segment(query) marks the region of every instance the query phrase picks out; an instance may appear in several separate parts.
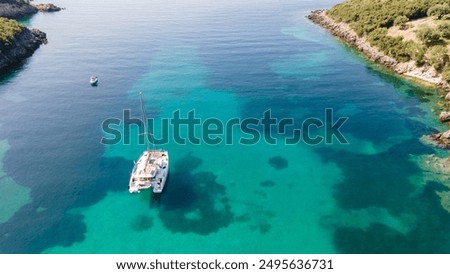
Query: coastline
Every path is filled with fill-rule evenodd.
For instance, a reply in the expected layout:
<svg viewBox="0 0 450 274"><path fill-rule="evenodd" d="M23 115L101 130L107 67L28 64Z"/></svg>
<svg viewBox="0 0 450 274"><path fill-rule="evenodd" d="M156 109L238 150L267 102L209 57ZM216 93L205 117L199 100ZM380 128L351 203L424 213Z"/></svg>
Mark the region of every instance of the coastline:
<svg viewBox="0 0 450 274"><path fill-rule="evenodd" d="M414 64L414 61L404 62L399 62L393 58L386 55L380 51L375 47L371 46L365 37L359 37L351 28L348 24L341 22L338 23L326 14L326 10L317 10L310 13L307 18L327 30L333 35L339 38L352 47L364 53L366 57L375 62L381 64L390 69L399 75L405 77L412 78L426 85L432 85L447 92L450 92L450 84L442 80L441 76L433 67L426 65L419 67Z"/></svg>
<svg viewBox="0 0 450 274"><path fill-rule="evenodd" d="M32 57L3 77L0 85L1 163L3 172L0 235L0 251L6 254L41 254L53 256L100 253L157 257L163 253L187 254L242 253L283 253L296 259L303 257L331 257L335 253L434 253L450 251L450 214L444 211L439 199L440 182L449 183L422 171L419 160L428 161L425 155L434 151L417 140L434 125L441 126L430 109L436 105L436 89L422 89L368 59L304 17L316 3L289 0L281 2L218 3L205 2L200 5L169 0L159 7L150 1L140 1L127 6L117 1L99 2L71 1L65 2L68 12L47 15L39 13L25 23L47 32L49 44L38 49ZM155 195L148 190L134 196L127 192L131 169L145 146L139 133L139 91L144 93L154 137L167 144L159 146L169 151L172 166L162 195ZM188 118L201 119L201 125L175 127L171 122ZM305 145L304 136L323 141L317 145ZM99 75L99 85L93 88L89 82L90 75ZM322 128L310 127L309 136L301 132L311 122L319 124ZM339 144L339 129L350 144ZM100 141L112 140L116 136L117 145L102 145ZM193 142L183 144L174 138L188 139L190 131ZM258 139L254 145L239 144L241 140ZM17 266L31 264L21 261L8 273L15 273ZM275 119L278 126L265 127ZM202 138L205 129L214 133ZM343 264L333 260L335 270ZM204 127L205 122L218 125ZM221 135L220 124L226 126Z"/></svg>
<svg viewBox="0 0 450 274"><path fill-rule="evenodd" d="M11 19L19 19L24 17L33 15L39 12L55 12L60 11L63 9L51 3L47 3L33 4L25 2L18 2L15 0L0 0L0 17L3 17Z"/></svg>
<svg viewBox="0 0 450 274"><path fill-rule="evenodd" d="M312 12L307 16L309 20L319 25L330 32L334 36L340 39L353 48L361 52L370 60L380 64L391 70L401 77L405 77L417 82L425 86L432 86L446 92L445 100L450 102L450 84L442 80L441 76L433 67L425 65L421 67L416 66L413 61L402 63L384 54L375 47L371 46L365 37L359 37L353 29L347 24L342 22L338 23L327 15L325 10L317 10ZM450 149L450 130L445 131L422 136L421 141L426 144L434 146L443 149ZM443 109L439 116L440 122L444 124L450 122L450 113ZM450 165L438 165L439 173L450 174ZM438 161L448 162L448 158L443 158Z"/></svg>
<svg viewBox="0 0 450 274"><path fill-rule="evenodd" d="M0 41L0 75L7 71L11 68L23 62L27 58L33 55L33 54L42 44L46 44L47 42L46 34L38 29L29 29L24 27L20 32L16 33L11 41L4 42ZM52 4L31 4L28 2L19 2L15 0L0 0L0 17L4 17L13 20L22 18L36 14L38 12L52 12L59 11L62 9Z"/></svg>
<svg viewBox="0 0 450 274"><path fill-rule="evenodd" d="M3 17L11 19L18 19L35 14L38 12L38 8L31 4L23 2L18 2L14 0L3 0L1 1L0 2L0 17Z"/></svg>
<svg viewBox="0 0 450 274"><path fill-rule="evenodd" d="M33 54L35 50L39 48L41 44L47 44L46 34L38 29L32 29L24 28L21 32L16 35L10 44L6 45L0 42L0 74L6 71L10 68L22 62Z"/></svg>

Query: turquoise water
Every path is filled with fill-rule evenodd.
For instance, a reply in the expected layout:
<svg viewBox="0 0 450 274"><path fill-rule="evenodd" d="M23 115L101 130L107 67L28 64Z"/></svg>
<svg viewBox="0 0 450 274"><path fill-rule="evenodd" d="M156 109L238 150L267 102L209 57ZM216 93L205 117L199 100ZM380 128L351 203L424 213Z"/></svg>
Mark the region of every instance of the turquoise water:
<svg viewBox="0 0 450 274"><path fill-rule="evenodd" d="M442 129L433 113L436 91L415 86L372 64L305 18L310 10L329 7L337 1L205 1L152 1L136 0L126 5L110 0L101 2L64 0L54 4L66 7L61 13L35 15L25 23L47 32L49 41L19 68L0 79L0 253L450 253L450 215L441 199L450 193L446 181L430 177L417 163L426 155L438 152L418 141L422 135ZM131 109L134 116L139 117L139 91L144 91L147 112L158 122L179 110L184 118L191 109L202 119L214 117L224 122L232 118L260 117L269 108L275 118L293 117L298 122L310 117L324 118L324 108L332 108L336 117L350 117L342 129L350 144L282 145L280 135L276 146L261 141L251 146L238 145L176 144L172 138L164 148L170 151L171 170L164 195L156 196L147 191L134 195L128 193L128 179L133 163L145 147L138 144L136 128L131 131L131 144L102 145L102 120L121 117L123 109ZM99 86L91 87L88 82L90 75L99 75ZM236 140L245 134L238 131L232 137Z"/></svg>

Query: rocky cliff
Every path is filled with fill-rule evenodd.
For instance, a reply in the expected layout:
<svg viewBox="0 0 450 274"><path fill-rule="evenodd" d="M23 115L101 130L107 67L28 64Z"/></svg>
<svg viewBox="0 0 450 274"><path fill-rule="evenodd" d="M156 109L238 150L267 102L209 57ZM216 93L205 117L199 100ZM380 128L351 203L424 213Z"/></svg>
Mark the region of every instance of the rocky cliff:
<svg viewBox="0 0 450 274"><path fill-rule="evenodd" d="M4 41L0 40L0 73L4 72L9 68L20 63L25 59L31 56L34 52L42 44L47 44L46 34L38 29L31 29L23 28L20 32L16 33L11 41L6 40ZM30 4L28 0L0 0L0 17L5 17L11 19L16 19L25 17L37 13L38 11L47 12L52 12L61 10L62 9L52 4L40 4L34 5Z"/></svg>
<svg viewBox="0 0 450 274"><path fill-rule="evenodd" d="M34 14L38 12L38 9L25 1L7 0L0 0L0 17L4 17L12 19L16 19L21 18Z"/></svg>
<svg viewBox="0 0 450 274"><path fill-rule="evenodd" d="M9 44L5 44L0 41L0 73L6 70L10 67L18 64L33 54L36 49L42 44L47 43L46 34L40 30L24 28L21 32L17 34L14 38Z"/></svg>

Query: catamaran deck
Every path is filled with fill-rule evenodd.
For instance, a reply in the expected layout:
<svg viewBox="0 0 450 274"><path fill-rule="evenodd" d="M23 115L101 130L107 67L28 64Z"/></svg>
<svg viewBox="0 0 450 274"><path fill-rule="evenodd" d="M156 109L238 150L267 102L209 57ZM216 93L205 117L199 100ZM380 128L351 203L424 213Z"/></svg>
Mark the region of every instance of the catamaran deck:
<svg viewBox="0 0 450 274"><path fill-rule="evenodd" d="M140 189L145 189L153 187L153 192L158 193L162 192L168 173L168 152L161 150L146 150L144 152L136 163L131 175L129 187L129 192L139 192Z"/></svg>

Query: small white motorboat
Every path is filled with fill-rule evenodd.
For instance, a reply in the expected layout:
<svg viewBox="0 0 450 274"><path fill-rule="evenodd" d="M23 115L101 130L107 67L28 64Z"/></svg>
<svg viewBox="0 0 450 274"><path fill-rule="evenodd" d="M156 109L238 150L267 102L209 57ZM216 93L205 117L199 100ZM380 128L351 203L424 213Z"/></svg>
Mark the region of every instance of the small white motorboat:
<svg viewBox="0 0 450 274"><path fill-rule="evenodd" d="M93 86L97 85L98 83L98 77L96 76L91 76L90 80L90 84Z"/></svg>

